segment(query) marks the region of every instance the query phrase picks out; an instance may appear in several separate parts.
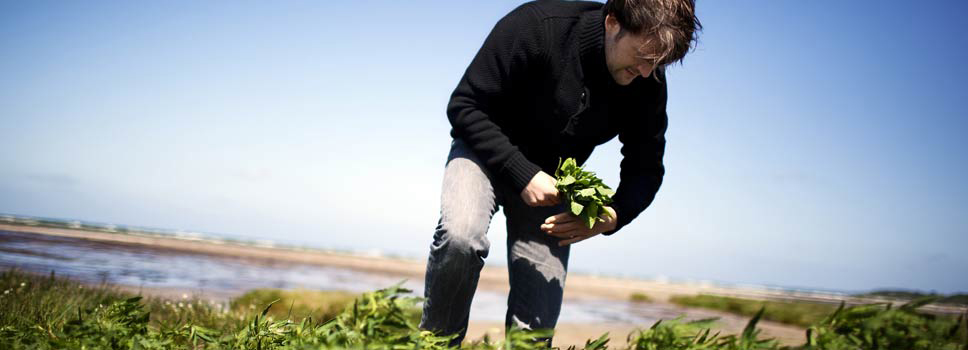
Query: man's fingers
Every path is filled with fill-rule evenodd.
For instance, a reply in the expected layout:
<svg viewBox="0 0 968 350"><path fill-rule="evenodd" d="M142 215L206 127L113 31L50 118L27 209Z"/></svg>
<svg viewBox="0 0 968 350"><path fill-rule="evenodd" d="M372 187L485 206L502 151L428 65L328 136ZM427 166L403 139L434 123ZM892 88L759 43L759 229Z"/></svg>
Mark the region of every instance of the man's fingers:
<svg viewBox="0 0 968 350"><path fill-rule="evenodd" d="M566 229L557 228L549 229L545 229L541 229L547 234L555 237L562 238L572 238L572 237L588 235L589 233L588 231L582 228Z"/></svg>
<svg viewBox="0 0 968 350"><path fill-rule="evenodd" d="M582 224L577 222L570 222L566 223L560 223L542 224L541 228L548 233L553 235L572 234L572 235L584 233L583 230Z"/></svg>
<svg viewBox="0 0 968 350"><path fill-rule="evenodd" d="M537 197L530 193L528 193L527 197L526 204L532 207L540 205L540 201Z"/></svg>
<svg viewBox="0 0 968 350"><path fill-rule="evenodd" d="M578 218L569 212L565 212L563 213L557 214L550 217L546 218L545 223L565 223L574 221Z"/></svg>
<svg viewBox="0 0 968 350"><path fill-rule="evenodd" d="M577 237L565 240L559 241L558 245L561 246L565 246L578 242L582 241L591 237L593 235L588 235L590 236L585 236Z"/></svg>
<svg viewBox="0 0 968 350"><path fill-rule="evenodd" d="M578 217L573 214L569 212L559 214L555 215L555 222L557 223L561 223L578 222Z"/></svg>
<svg viewBox="0 0 968 350"><path fill-rule="evenodd" d="M582 241L595 236L599 234L597 233L587 233L589 234L584 234L560 241L559 241L558 245L561 246L565 246L578 242Z"/></svg>
<svg viewBox="0 0 968 350"><path fill-rule="evenodd" d="M551 235L563 238L570 238L578 236L583 236L588 234L589 233L585 231L580 229L574 229L570 230L566 230L558 231Z"/></svg>

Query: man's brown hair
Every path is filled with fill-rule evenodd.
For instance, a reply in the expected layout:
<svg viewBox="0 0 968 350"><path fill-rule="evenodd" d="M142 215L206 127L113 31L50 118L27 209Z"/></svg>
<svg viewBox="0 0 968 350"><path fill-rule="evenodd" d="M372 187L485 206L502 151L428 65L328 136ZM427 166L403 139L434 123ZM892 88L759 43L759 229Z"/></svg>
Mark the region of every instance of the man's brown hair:
<svg viewBox="0 0 968 350"><path fill-rule="evenodd" d="M606 15L612 15L618 22L621 29L618 35L623 35L626 30L635 35L645 34L646 39L643 58L656 62L657 68L676 62L681 62L688 51L693 48L702 25L695 14L695 0L608 0L603 9Z"/></svg>

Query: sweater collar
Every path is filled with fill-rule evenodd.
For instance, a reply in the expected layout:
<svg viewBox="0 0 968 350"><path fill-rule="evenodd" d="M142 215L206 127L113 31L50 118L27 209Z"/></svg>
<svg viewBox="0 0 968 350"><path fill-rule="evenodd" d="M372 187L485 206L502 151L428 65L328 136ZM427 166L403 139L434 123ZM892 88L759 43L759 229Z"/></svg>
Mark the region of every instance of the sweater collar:
<svg viewBox="0 0 968 350"><path fill-rule="evenodd" d="M582 13L579 22L578 33L579 55L583 73L587 81L595 78L608 77L609 74L605 60L604 41L605 30L604 29L604 16L600 8Z"/></svg>

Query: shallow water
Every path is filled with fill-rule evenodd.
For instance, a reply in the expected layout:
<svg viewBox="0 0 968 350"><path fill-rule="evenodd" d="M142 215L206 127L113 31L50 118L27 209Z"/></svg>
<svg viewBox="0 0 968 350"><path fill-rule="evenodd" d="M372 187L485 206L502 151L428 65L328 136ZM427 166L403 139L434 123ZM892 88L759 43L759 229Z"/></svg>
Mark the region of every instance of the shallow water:
<svg viewBox="0 0 968 350"><path fill-rule="evenodd" d="M236 295L245 290L260 288L340 290L362 292L390 286L402 281L391 277L340 268L266 260L256 260L172 250L134 244L93 241L75 238L0 231L0 268L15 267L22 270L46 274L53 270L56 274L94 283L102 282L148 288L163 288L198 291L220 295ZM685 310L666 305L605 300L565 300L560 318L561 322L612 322L650 325L659 319L671 319ZM504 317L507 294L479 290L472 305L471 319L477 321L502 321ZM414 290L414 295L422 295L422 281L403 281L404 287Z"/></svg>

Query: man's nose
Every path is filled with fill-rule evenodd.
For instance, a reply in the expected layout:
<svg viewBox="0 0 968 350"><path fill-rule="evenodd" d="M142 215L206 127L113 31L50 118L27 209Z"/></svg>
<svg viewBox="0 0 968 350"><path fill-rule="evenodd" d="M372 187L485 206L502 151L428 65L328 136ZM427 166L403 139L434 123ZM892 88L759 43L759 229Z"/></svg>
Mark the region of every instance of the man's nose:
<svg viewBox="0 0 968 350"><path fill-rule="evenodd" d="M636 69L643 78L648 78L651 74L654 69L654 66L650 64L640 64L635 67Z"/></svg>

